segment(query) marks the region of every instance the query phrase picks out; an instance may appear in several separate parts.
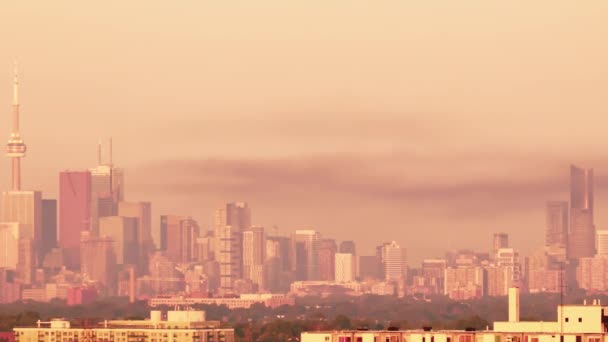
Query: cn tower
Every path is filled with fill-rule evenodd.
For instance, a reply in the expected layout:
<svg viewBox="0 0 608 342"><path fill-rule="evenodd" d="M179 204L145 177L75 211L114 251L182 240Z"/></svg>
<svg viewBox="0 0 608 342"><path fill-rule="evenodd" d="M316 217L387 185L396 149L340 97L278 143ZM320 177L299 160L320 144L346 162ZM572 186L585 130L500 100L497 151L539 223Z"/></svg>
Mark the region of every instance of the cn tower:
<svg viewBox="0 0 608 342"><path fill-rule="evenodd" d="M26 146L20 135L19 122L19 108L18 89L19 85L18 80L18 75L17 64L15 61L14 70L13 97L13 107L12 105L13 116L12 131L6 147L7 156L11 158L12 164L12 191L21 191L21 175L20 164L21 158L25 156Z"/></svg>

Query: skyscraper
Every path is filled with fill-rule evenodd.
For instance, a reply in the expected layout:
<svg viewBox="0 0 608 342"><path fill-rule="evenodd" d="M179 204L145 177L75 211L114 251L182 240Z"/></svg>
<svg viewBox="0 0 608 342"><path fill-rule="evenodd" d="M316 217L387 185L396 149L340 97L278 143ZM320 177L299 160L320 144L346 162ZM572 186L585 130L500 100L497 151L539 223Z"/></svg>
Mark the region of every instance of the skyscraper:
<svg viewBox="0 0 608 342"><path fill-rule="evenodd" d="M595 254L595 231L593 211L593 169L581 169L571 164L570 173L570 224L568 238L568 259L576 259L584 257L593 257Z"/></svg>
<svg viewBox="0 0 608 342"><path fill-rule="evenodd" d="M504 248L508 248L509 243L508 242L508 235L509 234L500 232L501 233L494 233L493 240L493 245L492 258L496 258L499 249Z"/></svg>
<svg viewBox="0 0 608 342"><path fill-rule="evenodd" d="M383 244L381 248L381 255L385 280L401 282L405 280L407 273L406 254L406 250L402 248L393 240L392 242Z"/></svg>
<svg viewBox="0 0 608 342"><path fill-rule="evenodd" d="M57 200L53 199L42 199L42 233L41 252L39 257L40 261L54 248L57 247Z"/></svg>
<svg viewBox="0 0 608 342"><path fill-rule="evenodd" d="M263 272L263 267L266 256L266 243L265 239L264 228L260 226L254 226L243 231L243 278L251 280L255 284L262 286L264 285Z"/></svg>
<svg viewBox="0 0 608 342"><path fill-rule="evenodd" d="M178 263L186 263L197 260L198 256L197 240L200 236L200 229L196 221L189 217L173 215L161 215L161 250L166 251L166 256L170 261Z"/></svg>
<svg viewBox="0 0 608 342"><path fill-rule="evenodd" d="M99 203L101 198L107 199L108 198L112 199L114 207L118 203L124 200L124 173L122 169L114 167L112 158L112 139L110 142L109 163L102 163L101 142L98 148L98 165L90 169L91 177L91 230L96 234L98 233L99 225L100 209ZM109 206L106 203L105 207Z"/></svg>
<svg viewBox="0 0 608 342"><path fill-rule="evenodd" d="M154 244L152 239L151 224L151 202L120 202L118 206L118 215L124 217L129 217L137 219L138 235L138 248L139 252L138 261L138 271L142 272L148 269L147 263L149 254L154 251Z"/></svg>
<svg viewBox="0 0 608 342"><path fill-rule="evenodd" d="M242 266L243 262L242 253L242 232L251 226L251 211L246 202L235 202L233 203L227 203L224 207L217 209L215 217L216 259L219 263L220 267L220 290L225 293L232 293L235 279L242 278L243 274Z"/></svg>
<svg viewBox="0 0 608 342"><path fill-rule="evenodd" d="M80 258L81 272L85 280L96 281L100 283L106 287L107 292L112 293L116 286L116 258L114 250L114 241L109 236L96 237L91 235L90 231L81 232L81 247Z"/></svg>
<svg viewBox="0 0 608 342"><path fill-rule="evenodd" d="M545 245L550 254L554 255L561 260L565 259L567 246L568 246L568 203L565 201L548 201L546 207L546 222Z"/></svg>
<svg viewBox="0 0 608 342"><path fill-rule="evenodd" d="M292 238L292 254L294 257L292 261L292 268L295 273L296 280L319 280L319 243L321 236L316 230L297 230L296 231Z"/></svg>
<svg viewBox="0 0 608 342"><path fill-rule="evenodd" d="M59 246L63 249L64 261L65 266L73 271L79 269L81 243L80 239L82 231L87 231L90 229L91 209L91 173L88 171L62 171L59 176Z"/></svg>
<svg viewBox="0 0 608 342"><path fill-rule="evenodd" d="M318 258L319 262L319 280L330 281L335 280L336 272L335 267L336 265L335 256L337 252L337 247L335 239L321 239L319 242Z"/></svg>
<svg viewBox="0 0 608 342"><path fill-rule="evenodd" d="M20 224L20 238L29 238L33 239L33 249L37 257L41 245L42 233L42 194L38 191L9 191L2 193L2 206L0 212L0 222L16 222Z"/></svg>
<svg viewBox="0 0 608 342"><path fill-rule="evenodd" d="M112 216L100 218L99 225L99 236L106 236L111 238L114 242L114 249L116 257L116 263L122 265L137 265L139 256L138 245L138 223L137 219L132 217Z"/></svg>
<svg viewBox="0 0 608 342"><path fill-rule="evenodd" d="M19 223L13 222L4 222L0 224L0 269L6 268L15 270L18 262L18 258L20 234Z"/></svg>

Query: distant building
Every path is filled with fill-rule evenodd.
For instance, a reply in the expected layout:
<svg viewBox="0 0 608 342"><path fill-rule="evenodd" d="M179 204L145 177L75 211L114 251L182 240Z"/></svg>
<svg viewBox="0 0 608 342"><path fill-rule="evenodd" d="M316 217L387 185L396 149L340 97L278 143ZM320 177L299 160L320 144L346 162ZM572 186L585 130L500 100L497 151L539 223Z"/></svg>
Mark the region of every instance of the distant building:
<svg viewBox="0 0 608 342"><path fill-rule="evenodd" d="M91 175L89 171L64 171L59 173L59 247L63 248L64 263L67 268L73 270L79 268L80 254L80 236L81 232L90 230L91 208Z"/></svg>
<svg viewBox="0 0 608 342"><path fill-rule="evenodd" d="M44 258L52 249L57 247L57 200L53 199L42 199L42 232L41 234L42 238L40 249L39 262L40 264Z"/></svg>
<svg viewBox="0 0 608 342"><path fill-rule="evenodd" d="M355 267L354 262L355 258L353 254L347 253L335 253L335 281L339 283L346 283L354 281L355 277Z"/></svg>
<svg viewBox="0 0 608 342"><path fill-rule="evenodd" d="M216 259L219 263L220 267L220 290L224 293L234 293L234 282L238 279L243 277L242 232L251 227L251 211L246 202L232 202L216 210L215 220L216 254Z"/></svg>
<svg viewBox="0 0 608 342"><path fill-rule="evenodd" d="M607 256L608 258L608 230L596 230L596 255L599 256Z"/></svg>
<svg viewBox="0 0 608 342"><path fill-rule="evenodd" d="M597 291L602 292L608 290L608 257L602 256L598 256L591 258L580 258L577 271L577 280L580 288L590 291Z"/></svg>
<svg viewBox="0 0 608 342"><path fill-rule="evenodd" d="M496 264L498 267L507 268L509 272L511 278L506 280L507 282L504 295L506 295L507 288L521 285L522 277L521 261L518 253L515 249L511 248L502 248L497 251L496 258Z"/></svg>
<svg viewBox="0 0 608 342"><path fill-rule="evenodd" d="M35 260L37 260L40 249L42 237L42 195L40 191L8 191L2 193L2 204L0 212L0 222L16 222L20 224L20 238L32 238L35 255Z"/></svg>
<svg viewBox="0 0 608 342"><path fill-rule="evenodd" d="M20 232L19 223L15 222L5 222L0 224L0 268L16 269L19 258L19 248Z"/></svg>
<svg viewBox="0 0 608 342"><path fill-rule="evenodd" d="M292 237L292 253L293 257L292 264L293 270L295 274L296 280L306 280L313 281L319 279L319 270L320 266L319 261L319 242L322 236L317 231L311 230L296 230L295 234Z"/></svg>
<svg viewBox="0 0 608 342"><path fill-rule="evenodd" d="M449 267L445 269L444 284L444 294L453 299L462 300L482 297L485 284L484 270L480 267L472 267L461 267L455 268Z"/></svg>
<svg viewBox="0 0 608 342"><path fill-rule="evenodd" d="M111 238L114 242L114 250L116 254L116 263L120 265L137 265L139 260L138 241L138 219L133 217L111 216L107 217L101 217L99 220L99 232L100 236L106 236Z"/></svg>
<svg viewBox="0 0 608 342"><path fill-rule="evenodd" d="M85 279L98 282L104 286L104 290L111 294L115 290L116 282L116 256L114 248L114 243L113 239L107 236L97 237L93 236L90 232L81 232L81 250L80 257L81 273Z"/></svg>
<svg viewBox="0 0 608 342"><path fill-rule="evenodd" d="M89 169L91 176L91 229L94 234L98 234L99 230L99 218L104 215L100 215L99 204L100 198L110 198L114 204L124 201L124 171L121 169L113 167L111 159L108 164L101 164L101 157L98 164L96 167Z"/></svg>
<svg viewBox="0 0 608 342"><path fill-rule="evenodd" d="M380 259L375 255L371 256L358 256L356 265L357 271L357 278L362 279L382 279L381 263Z"/></svg>
<svg viewBox="0 0 608 342"><path fill-rule="evenodd" d="M167 256L170 261L178 263L187 263L198 259L198 249L196 245L197 240L200 236L200 229L198 223L190 217L171 215L161 215L161 250L165 251Z"/></svg>
<svg viewBox="0 0 608 342"><path fill-rule="evenodd" d="M556 255L562 255L558 258L561 260L565 260L567 251L566 251L568 244L568 202L564 201L549 201L546 205L546 220L545 245L548 250L554 251Z"/></svg>
<svg viewBox="0 0 608 342"><path fill-rule="evenodd" d="M200 305L224 305L229 309L235 309L239 308L246 309L251 307L252 305L260 303L270 308L275 308L284 305L295 305L295 301L294 298L281 294L242 294L238 297L226 298L182 297L184 296L161 296L152 298L148 301L149 307L166 306L190 306L199 304Z"/></svg>
<svg viewBox="0 0 608 342"><path fill-rule="evenodd" d="M588 258L595 256L595 230L593 212L594 207L593 188L593 169L581 169L571 164L570 181L570 222L568 240L569 244L568 251L568 255L569 259Z"/></svg>
<svg viewBox="0 0 608 342"><path fill-rule="evenodd" d="M528 289L530 293L560 293L564 288L564 270L535 269L530 271L528 278Z"/></svg>
<svg viewBox="0 0 608 342"><path fill-rule="evenodd" d="M32 238L24 237L19 239L18 251L18 255L17 274L21 283L25 285L29 285L33 283L34 279L34 272L36 268L36 257L34 241Z"/></svg>
<svg viewBox="0 0 608 342"><path fill-rule="evenodd" d="M508 235L509 234L505 233L500 232L502 233L494 233L493 238L493 242L492 259L496 258L497 254L500 249L507 248L509 247L509 240Z"/></svg>
<svg viewBox="0 0 608 342"><path fill-rule="evenodd" d="M393 242L382 244L381 253L381 257L384 273L385 280L390 281L403 281L407 277L406 250L398 245L394 240Z"/></svg>
<svg viewBox="0 0 608 342"><path fill-rule="evenodd" d="M319 280L329 281L333 281L335 278L335 255L337 252L337 247L335 239L321 239L319 242L318 256L319 264Z"/></svg>
<svg viewBox="0 0 608 342"><path fill-rule="evenodd" d="M92 303L97 300L98 292L95 287L84 287L80 286L78 287L73 287L68 289L67 294L67 305L69 306L80 305L84 305Z"/></svg>
<svg viewBox="0 0 608 342"><path fill-rule="evenodd" d="M154 251L154 243L152 238L151 217L151 202L120 202L118 205L118 216L133 218L137 219L137 237L138 259L136 266L137 271L141 274L147 269L147 265L149 254Z"/></svg>
<svg viewBox="0 0 608 342"><path fill-rule="evenodd" d="M247 229L242 232L243 247L243 278L250 280L261 288L264 288L264 275L263 268L266 257L266 244L264 228L260 226L254 226L248 229Z"/></svg>
<svg viewBox="0 0 608 342"><path fill-rule="evenodd" d="M428 287L430 293L435 294L443 293L444 287L444 283L445 271L447 267L447 261L444 259L425 259L422 263L422 276L424 279L425 287Z"/></svg>
<svg viewBox="0 0 608 342"><path fill-rule="evenodd" d="M351 240L347 240L349 241L342 241L340 244L339 249L339 253L344 253L351 254L355 256L357 255L356 250L355 242Z"/></svg>

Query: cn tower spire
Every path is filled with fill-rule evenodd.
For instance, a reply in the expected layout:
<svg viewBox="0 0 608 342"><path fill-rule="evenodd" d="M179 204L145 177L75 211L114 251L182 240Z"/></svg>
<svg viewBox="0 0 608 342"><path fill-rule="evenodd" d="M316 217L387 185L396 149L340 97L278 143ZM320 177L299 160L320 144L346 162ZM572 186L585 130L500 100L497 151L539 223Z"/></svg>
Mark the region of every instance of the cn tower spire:
<svg viewBox="0 0 608 342"><path fill-rule="evenodd" d="M12 119L12 130L6 148L7 156L11 158L12 164L12 191L21 191L21 177L20 162L21 158L25 156L26 146L20 136L19 115L19 100L18 93L19 87L17 63L15 60L14 67L13 94Z"/></svg>

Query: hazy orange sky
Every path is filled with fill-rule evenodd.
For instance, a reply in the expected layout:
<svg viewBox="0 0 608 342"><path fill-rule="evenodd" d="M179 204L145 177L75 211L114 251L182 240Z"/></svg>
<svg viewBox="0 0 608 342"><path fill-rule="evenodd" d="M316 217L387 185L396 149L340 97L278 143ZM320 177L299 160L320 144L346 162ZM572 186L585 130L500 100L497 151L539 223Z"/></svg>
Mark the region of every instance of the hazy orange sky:
<svg viewBox="0 0 608 342"><path fill-rule="evenodd" d="M132 0L94 3L75 1L5 1L0 11L0 106L6 114L0 122L0 132L9 133L12 60L18 58L21 71L22 129L29 153L23 163L25 188L41 189L50 197L56 196L59 169L82 169L95 163L98 137L115 137L115 162L127 169L127 199L153 201L154 214L171 213L191 215L210 228L213 208L224 201L247 200L253 208L253 222L270 227L276 224L284 235L298 228L316 228L329 238L356 239L363 253L382 241L394 239L409 249L410 264L458 246L489 250L493 231L510 232L513 245L526 253L543 244L544 200L567 199L569 162L596 167L596 226L601 229L608 221L607 105L608 75L608 1L588 1L356 1L154 1ZM6 161L1 184L8 186L9 165Z"/></svg>

